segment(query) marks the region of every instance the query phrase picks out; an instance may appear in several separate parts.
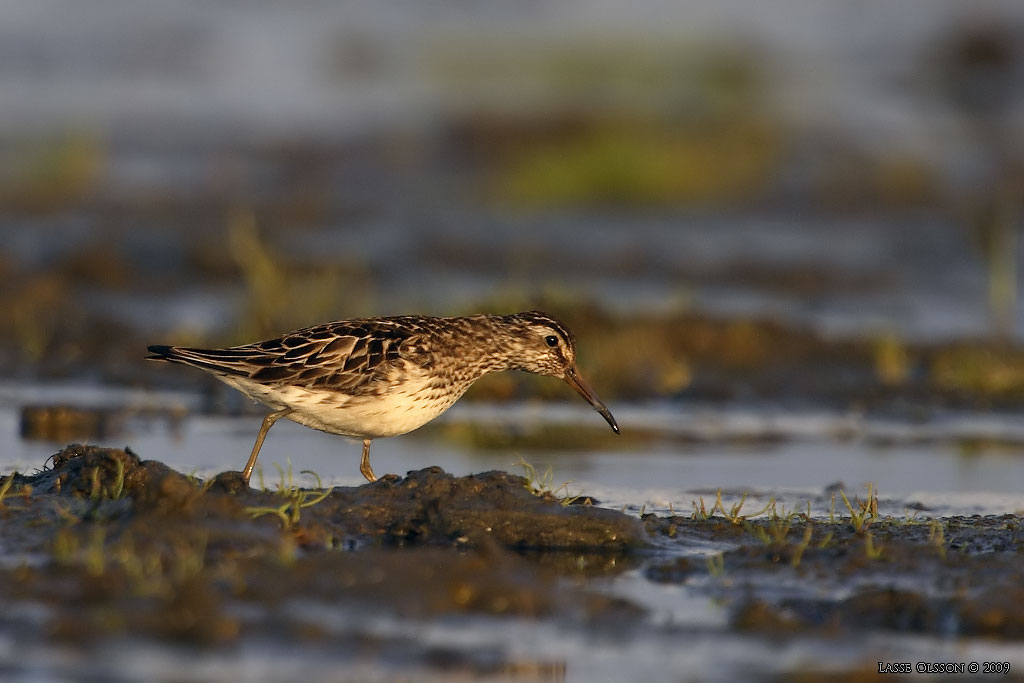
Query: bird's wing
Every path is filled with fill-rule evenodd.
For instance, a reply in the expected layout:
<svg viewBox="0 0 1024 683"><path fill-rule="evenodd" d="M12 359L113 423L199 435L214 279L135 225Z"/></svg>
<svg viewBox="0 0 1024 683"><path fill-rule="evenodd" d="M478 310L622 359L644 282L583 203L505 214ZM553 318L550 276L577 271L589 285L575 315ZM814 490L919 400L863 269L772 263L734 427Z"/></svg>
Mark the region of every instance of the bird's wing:
<svg viewBox="0 0 1024 683"><path fill-rule="evenodd" d="M281 337L252 344L222 349L202 349L167 346L150 346L151 358L190 365L217 374L245 378L268 385L288 384L312 389L333 390L352 395L365 395L379 392L410 359L403 357L403 349L414 348L416 332L395 324L368 320L325 324L293 332Z"/></svg>

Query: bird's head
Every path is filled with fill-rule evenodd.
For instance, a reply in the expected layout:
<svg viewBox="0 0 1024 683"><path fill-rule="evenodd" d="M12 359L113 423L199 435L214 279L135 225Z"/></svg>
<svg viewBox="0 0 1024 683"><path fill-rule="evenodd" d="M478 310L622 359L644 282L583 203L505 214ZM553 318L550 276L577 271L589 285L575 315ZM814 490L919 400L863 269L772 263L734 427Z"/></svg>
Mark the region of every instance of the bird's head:
<svg viewBox="0 0 1024 683"><path fill-rule="evenodd" d="M514 368L541 375L558 377L567 383L600 413L616 433L620 431L613 416L594 391L583 379L576 366L576 354L575 337L565 325L548 314L538 311L529 311L508 316L507 320L517 329Z"/></svg>

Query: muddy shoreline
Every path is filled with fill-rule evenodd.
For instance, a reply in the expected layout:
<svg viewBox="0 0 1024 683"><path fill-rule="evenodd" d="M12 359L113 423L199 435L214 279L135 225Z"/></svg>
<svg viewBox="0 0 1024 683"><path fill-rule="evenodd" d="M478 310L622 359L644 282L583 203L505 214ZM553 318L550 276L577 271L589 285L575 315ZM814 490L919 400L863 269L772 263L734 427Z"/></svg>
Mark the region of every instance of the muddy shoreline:
<svg viewBox="0 0 1024 683"><path fill-rule="evenodd" d="M435 467L357 487L306 490L285 479L266 491L249 488L231 471L202 482L125 450L73 445L58 452L35 474L11 474L0 480L0 540L7 558L0 570L0 600L11 606L0 619L0 633L15 641L36 639L84 648L125 638L216 651L263 639L329 651L332 657L395 661L436 673L452 666L475 675L505 671L516 663L500 653L454 646L445 648L377 635L363 623L384 616L404 622L457 618L526 620L588 634L656 635L651 606L608 591L608 585L636 573L652 586L671 586L714 600L727 613L726 632L746 637L843 639L870 633L915 634L934 637L982 637L1009 644L1024 639L1024 522L1015 515L902 519L878 516L870 500L850 500L849 515L823 519L772 510L746 516L733 509L695 511L689 515L631 515L599 507L586 497L564 498L536 490L529 480L497 471L456 478Z"/></svg>

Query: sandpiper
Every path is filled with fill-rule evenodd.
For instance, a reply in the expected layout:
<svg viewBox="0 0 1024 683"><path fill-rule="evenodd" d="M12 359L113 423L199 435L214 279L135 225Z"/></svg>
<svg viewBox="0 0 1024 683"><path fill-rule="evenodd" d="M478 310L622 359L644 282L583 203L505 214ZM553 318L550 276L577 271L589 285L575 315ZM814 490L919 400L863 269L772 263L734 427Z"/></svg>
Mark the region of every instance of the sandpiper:
<svg viewBox="0 0 1024 683"><path fill-rule="evenodd" d="M150 359L180 363L208 371L222 381L273 410L264 419L242 474L247 483L266 435L275 422L284 417L321 431L364 439L360 471L369 482L376 481L368 456L372 439L409 433L446 411L477 379L490 372L520 370L563 379L597 410L617 434L620 430L613 416L577 371L575 337L561 322L543 312L531 311L508 315L477 315L461 317L400 316L358 319L326 323L291 332L279 338L223 349L201 349L159 345L149 346Z"/></svg>

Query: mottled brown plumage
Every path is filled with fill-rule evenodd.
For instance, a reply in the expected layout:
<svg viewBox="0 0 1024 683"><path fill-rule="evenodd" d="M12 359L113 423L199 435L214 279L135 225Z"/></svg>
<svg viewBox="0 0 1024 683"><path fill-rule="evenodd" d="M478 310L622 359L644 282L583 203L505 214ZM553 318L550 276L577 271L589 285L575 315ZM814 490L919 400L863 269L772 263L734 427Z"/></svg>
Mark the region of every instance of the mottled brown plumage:
<svg viewBox="0 0 1024 683"><path fill-rule="evenodd" d="M414 430L447 410L478 378L492 371L519 370L562 378L584 397L618 433L615 419L575 369L575 337L561 322L537 310L505 316L491 315L452 317L405 316L359 319L327 323L291 332L283 337L224 349L202 349L150 345L151 359L190 365L210 372L248 396L274 409L264 420L243 475L247 482L267 432L280 417L331 433L363 438L361 471L370 482L376 479L369 462L369 448L372 438L397 435Z"/></svg>

